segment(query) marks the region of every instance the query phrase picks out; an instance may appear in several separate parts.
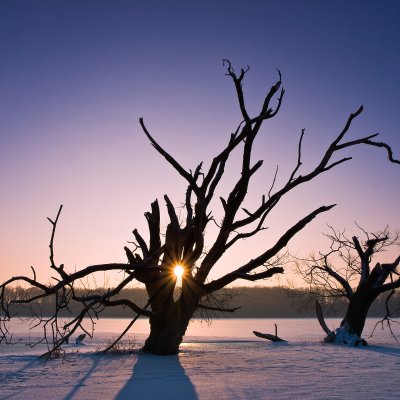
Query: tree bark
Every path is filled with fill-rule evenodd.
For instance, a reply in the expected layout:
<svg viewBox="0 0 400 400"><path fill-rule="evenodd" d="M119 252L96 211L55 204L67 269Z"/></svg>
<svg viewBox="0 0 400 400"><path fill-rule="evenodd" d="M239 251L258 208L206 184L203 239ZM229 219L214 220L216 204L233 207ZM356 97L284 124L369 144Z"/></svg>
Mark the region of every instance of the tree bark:
<svg viewBox="0 0 400 400"><path fill-rule="evenodd" d="M364 328L368 312L370 307L376 298L376 295L366 290L359 290L361 291L356 291L349 301L349 305L346 314L341 323L339 328L336 331L336 335L335 342L341 344L365 345L368 343L360 337Z"/></svg>
<svg viewBox="0 0 400 400"><path fill-rule="evenodd" d="M184 311L182 306L176 302L173 308L165 313L156 313L150 319L150 335L146 340L143 349L143 351L153 354L160 355L173 355L178 353L180 345L182 341L193 313L188 310Z"/></svg>

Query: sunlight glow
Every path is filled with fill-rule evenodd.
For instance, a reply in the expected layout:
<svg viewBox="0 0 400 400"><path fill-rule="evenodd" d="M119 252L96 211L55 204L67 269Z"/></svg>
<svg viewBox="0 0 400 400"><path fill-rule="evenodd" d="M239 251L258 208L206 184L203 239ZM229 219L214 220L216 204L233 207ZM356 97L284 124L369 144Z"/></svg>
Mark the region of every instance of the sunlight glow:
<svg viewBox="0 0 400 400"><path fill-rule="evenodd" d="M180 279L181 279L184 273L184 268L180 265L178 264L174 269L174 273L177 278Z"/></svg>

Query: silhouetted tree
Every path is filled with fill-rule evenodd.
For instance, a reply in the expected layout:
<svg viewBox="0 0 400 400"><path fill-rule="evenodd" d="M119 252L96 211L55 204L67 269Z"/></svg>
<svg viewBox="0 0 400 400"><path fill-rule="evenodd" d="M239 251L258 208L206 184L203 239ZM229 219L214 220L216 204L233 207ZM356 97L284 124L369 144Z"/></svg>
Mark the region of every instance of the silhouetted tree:
<svg viewBox="0 0 400 400"><path fill-rule="evenodd" d="M202 162L192 171L187 170L168 152L158 144L140 117L140 125L152 145L188 184L184 200L185 218L180 222L175 208L168 196L164 195L169 221L165 230L161 229L159 204L157 200L151 204L151 211L144 213L148 226L148 241L135 229L133 233L136 243L134 251L125 246L128 263L111 263L99 265L92 265L73 273L68 273L62 264L57 266L54 259L53 240L62 207L54 220L49 220L53 227L50 242L50 267L57 275L49 285L39 283L33 270L33 278L23 276L11 278L0 286L1 309L5 315L0 322L5 339L7 331L7 322L11 316L4 298L4 288L21 280L41 290L40 294L28 299L17 299L13 302L31 302L47 296L55 296L57 305L52 317L42 321L52 332L50 351L58 350L82 324L83 317L97 315L106 307L121 305L128 307L136 314L127 329L141 316L149 317L151 330L143 350L156 354L173 354L177 352L191 318L196 309L210 309L214 311L234 311L207 304L207 298L227 285L239 279L254 281L269 278L284 271L279 262L280 253L291 239L319 214L331 209L334 205L322 206L312 211L291 226L286 232L276 239L275 244L258 254L249 254L249 261L241 265L233 266L231 271L217 279L208 281L209 273L229 248L240 243L241 239L251 238L265 229L265 222L270 213L287 193L352 158L346 157L333 160L333 156L344 149L363 144L385 148L392 162L392 150L387 144L373 141L374 135L348 141L343 140L352 122L362 111L362 107L349 117L342 131L332 142L317 165L312 170L299 173L302 165L302 144L304 129L300 135L297 162L283 185L275 191L276 175L269 190L255 209L250 211L243 207L251 179L263 164L262 160L252 162L253 146L264 122L276 116L281 106L284 92L281 88L281 75L265 96L259 114L250 116L246 107L242 84L249 67L236 74L230 62L224 59L227 75L234 84L242 119L235 132L231 134L225 148L214 157L208 169L204 170ZM227 162L234 152L241 152L240 173L227 198L220 197L223 213L221 223L217 224L218 234L206 251L204 237L206 228L213 218L210 206L223 176ZM74 289L75 282L98 271L122 270L125 274L118 286L103 292L79 296ZM135 279L145 285L149 298L145 307L140 307L132 301L117 297L121 290ZM81 303L82 307L78 315L62 327L57 317L60 310L67 307L71 299ZM173 272L178 263L185 269L178 298L174 295L177 279Z"/></svg>
<svg viewBox="0 0 400 400"><path fill-rule="evenodd" d="M317 314L321 324L327 335L325 341L342 344L365 345L366 341L361 337L369 309L378 296L388 293L386 300L386 314L382 319L387 322L392 333L391 326L392 316L389 306L389 300L400 286L400 275L399 271L400 255L392 258L393 262L381 263L376 261L377 255L385 250L400 246L399 235L390 235L388 228L376 234L369 234L360 228L365 239L363 243L357 236L347 237L344 232L340 232L331 228L331 233L326 235L332 241L328 252L314 255L308 260L298 263L298 268L305 280L310 286L311 291L331 299L336 298L345 298L348 302L347 310L339 328L331 332L323 320L321 307L317 302Z"/></svg>

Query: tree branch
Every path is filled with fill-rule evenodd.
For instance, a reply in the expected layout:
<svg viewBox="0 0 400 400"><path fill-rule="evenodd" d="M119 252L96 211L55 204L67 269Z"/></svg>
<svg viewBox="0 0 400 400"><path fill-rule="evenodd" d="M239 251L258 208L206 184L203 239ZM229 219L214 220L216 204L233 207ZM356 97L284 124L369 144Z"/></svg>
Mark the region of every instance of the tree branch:
<svg viewBox="0 0 400 400"><path fill-rule="evenodd" d="M400 276L398 279L394 280L391 282L384 284L377 288L378 293L382 293L395 289L400 288ZM399 265L400 263L400 256L398 256L394 261L393 263L386 264L382 264L381 268L385 270L388 272L388 276L391 272L394 272Z"/></svg>
<svg viewBox="0 0 400 400"><path fill-rule="evenodd" d="M193 191L197 194L199 193L199 189L196 183L191 174L186 171L179 163L160 146L154 139L150 134L146 127L144 123L143 118L140 118L139 120L141 127L155 149L169 162L182 177L186 179Z"/></svg>
<svg viewBox="0 0 400 400"><path fill-rule="evenodd" d="M242 115L245 121L248 122L250 119L245 106L244 99L243 91L242 87L242 83L241 83L243 79L245 74L249 71L250 67L248 65L246 69L247 70L241 69L241 73L239 77L237 77L230 61L224 58L223 62L223 66L227 65L227 75L231 77L234 83L236 90L240 108Z"/></svg>
<svg viewBox="0 0 400 400"><path fill-rule="evenodd" d="M345 292L346 296L346 297L350 299L353 295L354 294L352 289L350 285L345 278L335 271L328 265L326 257L323 258L325 258L324 263L322 266L316 265L313 267L319 269L328 273L328 275L335 279L343 288Z"/></svg>
<svg viewBox="0 0 400 400"><path fill-rule="evenodd" d="M328 211L336 205L331 205L329 206L323 206L315 210L299 221L283 234L273 247L269 249L256 258L251 260L246 264L234 271L205 285L205 289L207 293L211 293L222 288L245 274L247 274L256 268L262 265L281 251L295 234L299 232L320 213ZM280 272L278 270L274 273Z"/></svg>
<svg viewBox="0 0 400 400"><path fill-rule="evenodd" d="M263 272L251 274L247 273L234 272L233 274L236 278L237 279L241 279L251 281L255 281L272 277L273 275L284 272L284 269L281 267L273 267Z"/></svg>
<svg viewBox="0 0 400 400"><path fill-rule="evenodd" d="M227 312L232 313L241 308L239 305L239 307L231 308L224 308L207 306L202 304L198 304L197 308L200 308L206 310L222 312Z"/></svg>

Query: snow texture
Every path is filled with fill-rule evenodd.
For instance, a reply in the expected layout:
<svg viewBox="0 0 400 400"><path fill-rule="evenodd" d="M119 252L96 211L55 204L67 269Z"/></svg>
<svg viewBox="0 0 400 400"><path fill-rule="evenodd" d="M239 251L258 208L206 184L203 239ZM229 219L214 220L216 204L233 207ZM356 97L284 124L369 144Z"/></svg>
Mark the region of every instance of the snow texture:
<svg viewBox="0 0 400 400"><path fill-rule="evenodd" d="M337 346L323 343L319 340L296 340L292 337L288 343L275 343L249 336L224 340L220 336L197 338L189 335L189 341L184 343L178 356L154 356L137 352L130 354L101 354L96 352L99 342L80 347L68 344L66 357L44 361L36 356L42 349L28 350L21 343L11 349L7 346L0 354L0 399L53 399L119 399L164 399L178 400L203 399L207 400L238 399L388 399L399 399L400 369L400 346L387 338L377 339L375 344L365 347ZM250 331L254 324L250 321L246 323Z"/></svg>
<svg viewBox="0 0 400 400"><path fill-rule="evenodd" d="M340 344L354 346L359 346L366 345L366 341L354 333L349 332L349 328L345 324L345 326L337 328L335 332L335 336L334 340L336 344Z"/></svg>

